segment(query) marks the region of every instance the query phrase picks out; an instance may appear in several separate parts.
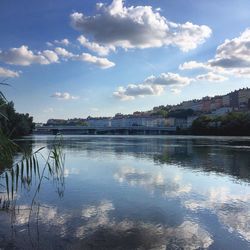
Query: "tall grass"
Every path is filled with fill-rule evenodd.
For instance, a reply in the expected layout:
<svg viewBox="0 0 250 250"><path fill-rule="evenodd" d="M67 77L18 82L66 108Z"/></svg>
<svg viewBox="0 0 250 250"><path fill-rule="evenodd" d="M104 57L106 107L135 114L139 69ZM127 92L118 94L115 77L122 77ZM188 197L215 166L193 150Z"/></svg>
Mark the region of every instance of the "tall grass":
<svg viewBox="0 0 250 250"><path fill-rule="evenodd" d="M44 151L45 147L40 148L34 152L28 153L5 134L2 131L0 125L0 210L11 211L15 210L16 199L16 195L19 189L25 189L29 190L34 183L35 186L35 190L30 209L32 210L33 205L35 204L35 200L41 188L44 179L50 180L51 178L55 184L56 182L58 194L62 197L64 188L64 156L61 145L62 141L62 137L58 138L56 137L49 152L45 157ZM7 104L7 100L2 91L0 91L0 97L3 101L2 106ZM13 159L18 152L21 157L17 162L13 162ZM4 114L0 112L0 118L9 119ZM6 164L4 168L1 171L1 163ZM9 85L0 81L0 85Z"/></svg>

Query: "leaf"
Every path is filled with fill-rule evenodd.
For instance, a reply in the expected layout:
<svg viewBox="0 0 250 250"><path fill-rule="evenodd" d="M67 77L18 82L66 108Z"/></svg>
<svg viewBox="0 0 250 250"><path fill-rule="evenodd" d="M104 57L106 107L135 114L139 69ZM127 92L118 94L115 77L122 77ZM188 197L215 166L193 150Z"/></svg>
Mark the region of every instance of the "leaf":
<svg viewBox="0 0 250 250"><path fill-rule="evenodd" d="M9 179L8 174L9 173L5 172L6 186L8 198L9 200Z"/></svg>
<svg viewBox="0 0 250 250"><path fill-rule="evenodd" d="M19 164L17 164L16 169L16 193L18 190L18 186L19 172Z"/></svg>
<svg viewBox="0 0 250 250"><path fill-rule="evenodd" d="M12 167L11 174L11 195L13 201L14 191L14 170Z"/></svg>
<svg viewBox="0 0 250 250"><path fill-rule="evenodd" d="M45 148L46 147L42 147L40 148L33 153L33 154L37 154L37 153Z"/></svg>
<svg viewBox="0 0 250 250"><path fill-rule="evenodd" d="M4 101L8 102L5 96L1 90L0 92L0 96L3 100L4 98Z"/></svg>
<svg viewBox="0 0 250 250"><path fill-rule="evenodd" d="M0 82L0 85L8 86L12 86L11 85L3 82Z"/></svg>
<svg viewBox="0 0 250 250"><path fill-rule="evenodd" d="M1 112L0 111L0 116L4 117L6 120L9 120L7 116L6 116Z"/></svg>

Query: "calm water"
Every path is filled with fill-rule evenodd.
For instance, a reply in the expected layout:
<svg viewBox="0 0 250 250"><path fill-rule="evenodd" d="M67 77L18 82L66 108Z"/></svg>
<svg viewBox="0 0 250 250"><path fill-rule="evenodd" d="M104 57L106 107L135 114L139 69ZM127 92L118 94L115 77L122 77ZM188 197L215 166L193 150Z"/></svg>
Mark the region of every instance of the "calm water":
<svg viewBox="0 0 250 250"><path fill-rule="evenodd" d="M31 185L21 187L14 193L15 209L0 211L0 249L156 249L250 249L250 138L237 138L167 137L77 136L64 136L63 151L65 155L64 178L59 180L48 178L44 178L38 194L35 199L31 213L30 208L38 180L32 180ZM51 147L54 138L47 136L36 136L26 138L19 143L34 151L39 148L44 146L43 155L47 154ZM0 200L7 196L3 191L0 195Z"/></svg>

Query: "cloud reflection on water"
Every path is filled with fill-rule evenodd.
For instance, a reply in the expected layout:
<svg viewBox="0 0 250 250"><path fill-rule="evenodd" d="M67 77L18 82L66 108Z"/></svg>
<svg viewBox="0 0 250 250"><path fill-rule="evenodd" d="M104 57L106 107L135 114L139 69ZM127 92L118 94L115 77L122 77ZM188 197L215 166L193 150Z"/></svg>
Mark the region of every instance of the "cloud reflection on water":
<svg viewBox="0 0 250 250"><path fill-rule="evenodd" d="M82 240L81 243L87 250L89 245L96 249L100 249L97 247L102 247L102 249L172 249L207 249L213 242L211 235L197 223L186 220L180 225L176 227L167 227L166 225L160 224L147 223L142 221L133 221L128 218L120 221L118 221L109 214L116 209L111 201L103 201L96 205L88 206L82 210L82 214L86 222L86 223L78 228L76 232L76 237Z"/></svg>
<svg viewBox="0 0 250 250"><path fill-rule="evenodd" d="M250 242L250 209L249 211L250 203L250 194L240 193L241 194L236 194L231 190L227 187L221 187L219 188L210 188L207 193L200 193L201 199L192 200L192 199L185 201L184 204L186 208L193 211L197 213L202 210L209 210L213 212L218 218L221 223L226 227L229 232L233 232L234 231L241 235L244 239Z"/></svg>
<svg viewBox="0 0 250 250"><path fill-rule="evenodd" d="M160 172L156 173L150 172L136 168L127 166L125 167L121 167L114 175L114 179L121 183L125 182L132 186L141 186L148 190L152 193L159 192L166 197L175 197L189 193L192 189L192 185L189 183L187 184L181 183L182 180L180 175L176 175L172 180L172 178L168 178Z"/></svg>

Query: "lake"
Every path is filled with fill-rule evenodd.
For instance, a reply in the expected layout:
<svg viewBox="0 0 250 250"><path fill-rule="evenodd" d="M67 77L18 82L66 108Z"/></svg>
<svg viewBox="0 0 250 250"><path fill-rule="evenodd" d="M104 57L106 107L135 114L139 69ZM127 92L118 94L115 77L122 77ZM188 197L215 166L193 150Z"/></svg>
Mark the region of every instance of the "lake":
<svg viewBox="0 0 250 250"><path fill-rule="evenodd" d="M64 174L52 173L46 168L39 189L38 187L46 159L53 146L54 136L29 136L17 142L31 152L45 146L38 156L40 175L37 168L23 171L28 171L28 176L21 179L11 179L11 169L8 169L8 193L3 189L6 182L5 175L2 169L0 201L2 208L0 212L0 249L132 249L152 249L156 250L171 249L250 249L250 137L230 137L153 136L63 136L61 149L65 159L62 170ZM11 202L7 203L6 198L8 194ZM14 161L18 161L21 155L17 155Z"/></svg>

